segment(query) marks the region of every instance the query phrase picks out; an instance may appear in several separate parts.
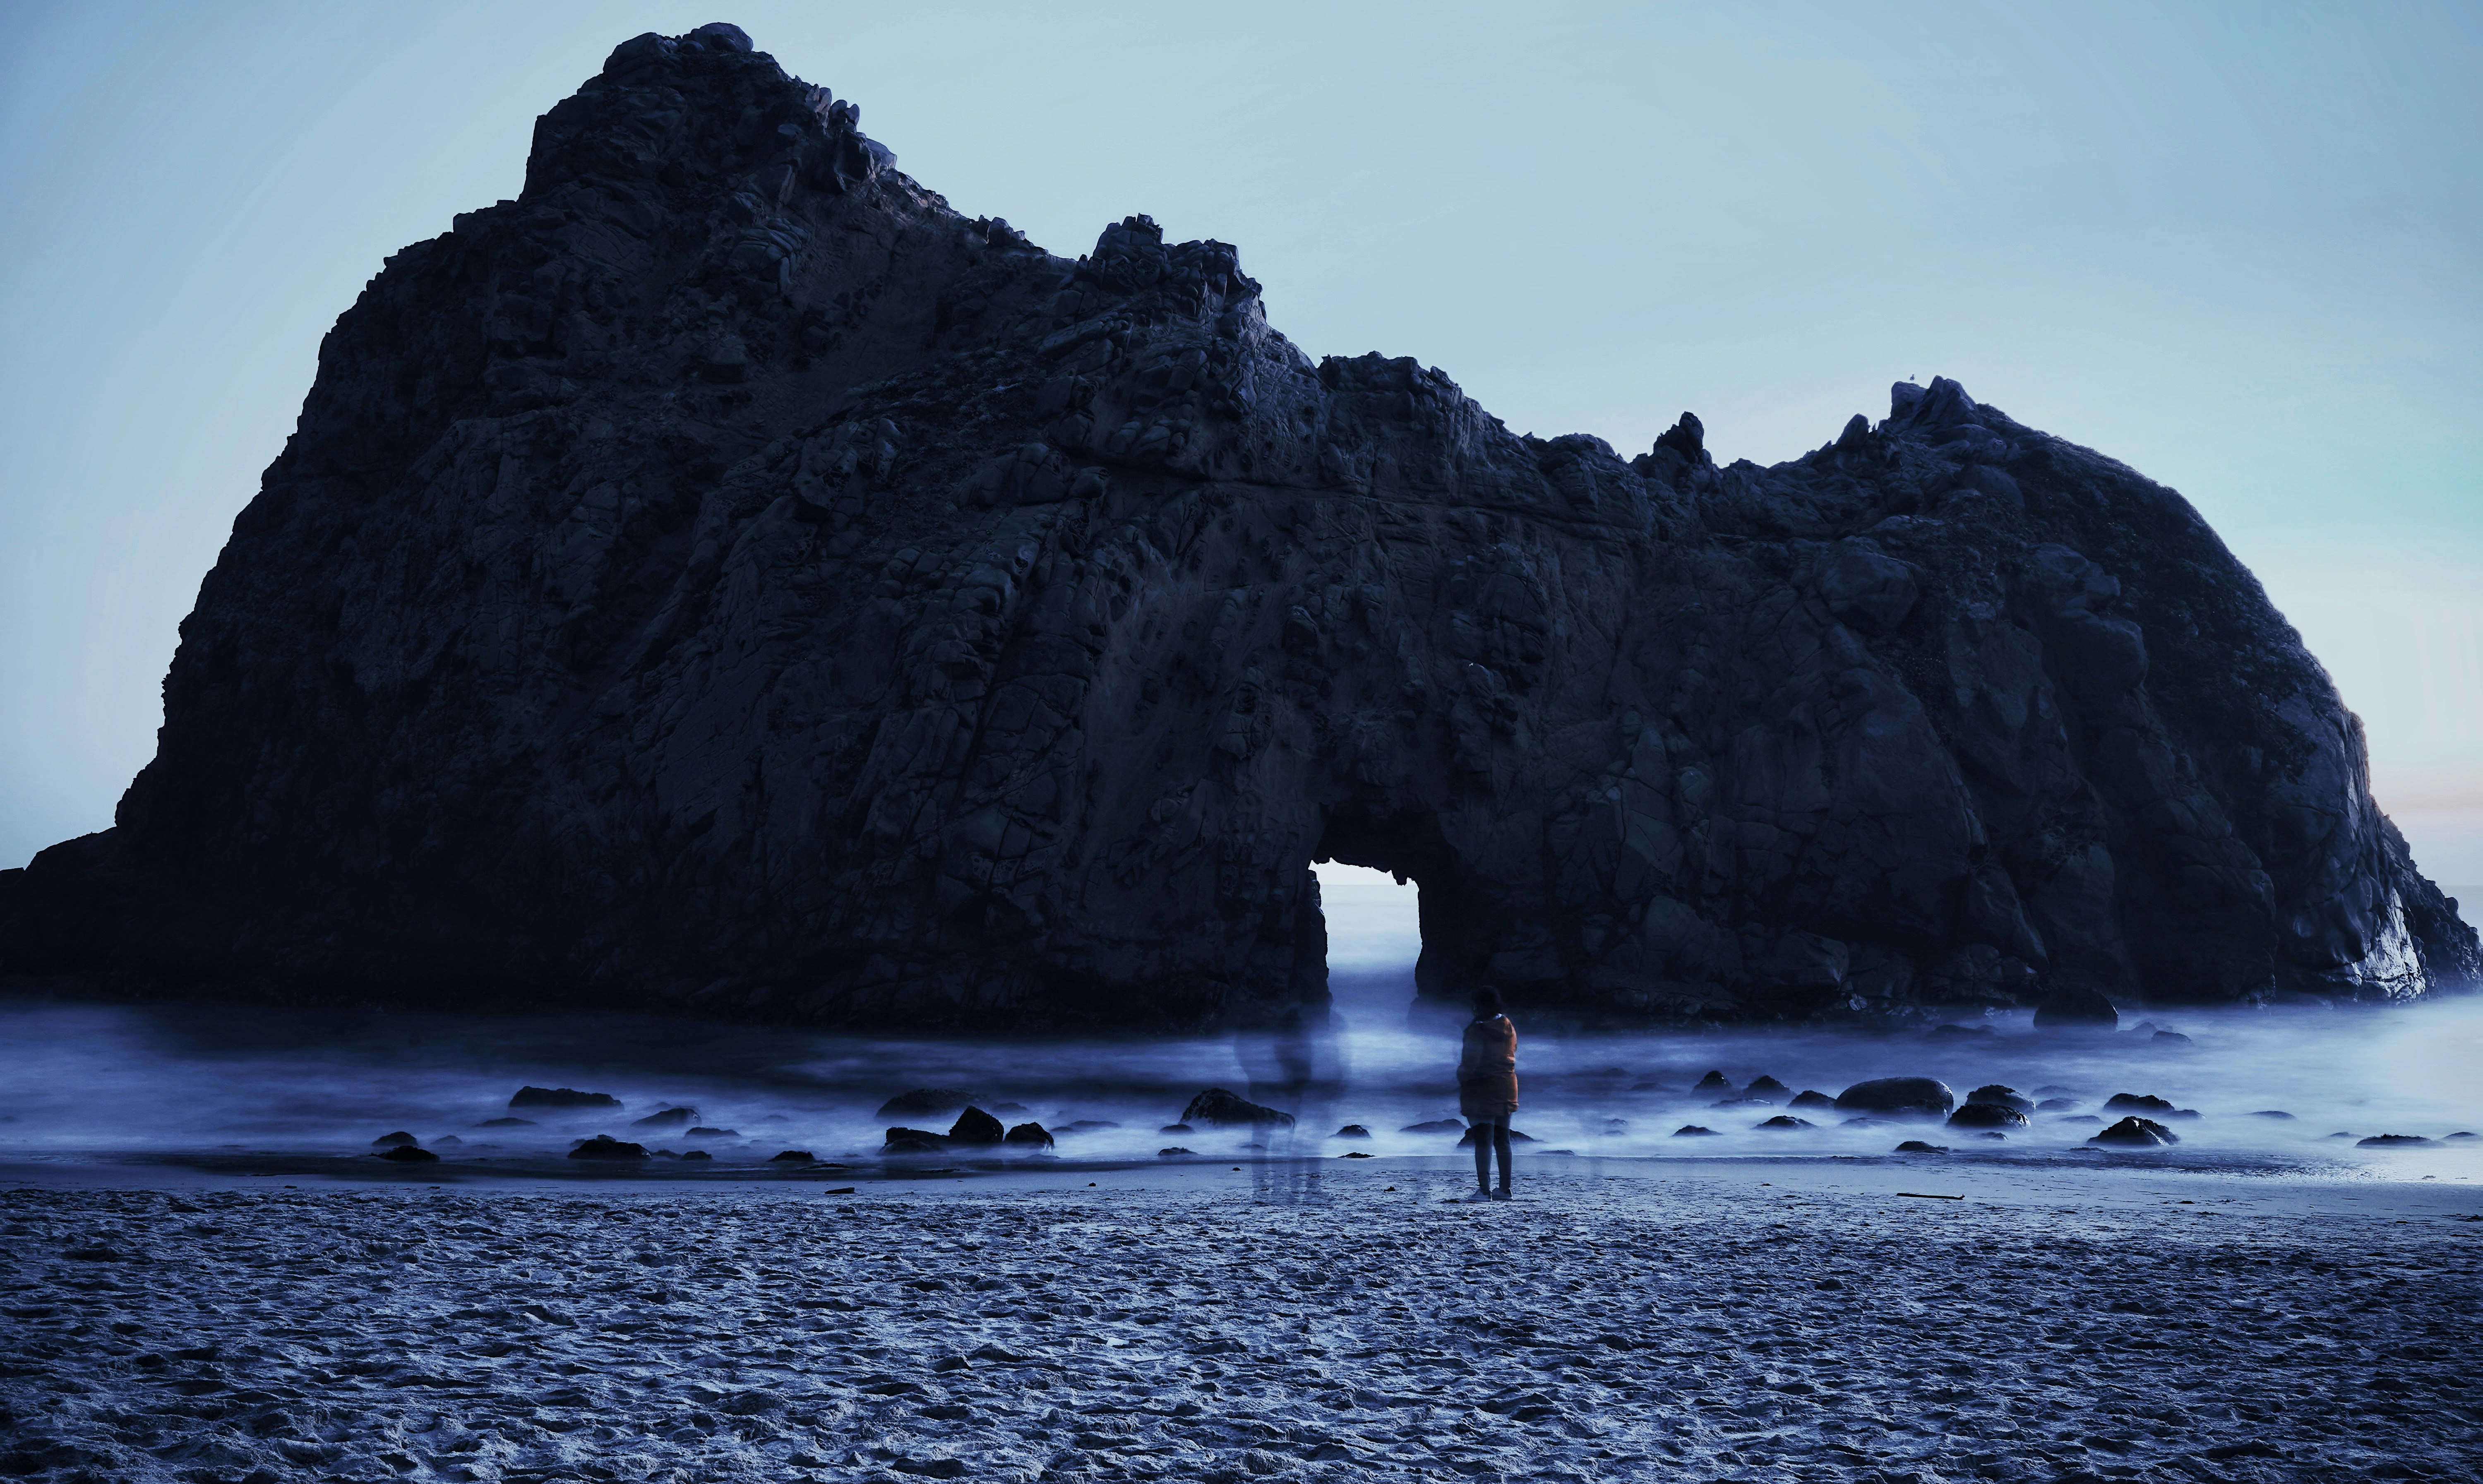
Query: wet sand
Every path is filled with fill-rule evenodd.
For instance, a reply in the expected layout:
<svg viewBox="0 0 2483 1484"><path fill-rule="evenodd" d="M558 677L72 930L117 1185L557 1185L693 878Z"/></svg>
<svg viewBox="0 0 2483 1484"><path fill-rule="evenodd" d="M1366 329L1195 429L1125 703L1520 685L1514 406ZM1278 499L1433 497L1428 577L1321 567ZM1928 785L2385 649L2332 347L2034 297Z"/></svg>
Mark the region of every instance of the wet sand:
<svg viewBox="0 0 2483 1484"><path fill-rule="evenodd" d="M2465 1180L2290 1179L2123 1162L2105 1169L1881 1160L1588 1160L1525 1157L1515 1203L1464 1206L1471 1166L1444 1157L930 1176L707 1185L655 1178L557 1184L392 1172L383 1180L76 1163L0 1170L0 1388L10 1423L0 1472L47 1479L2473 1479L2483 1448L2483 1187Z"/></svg>

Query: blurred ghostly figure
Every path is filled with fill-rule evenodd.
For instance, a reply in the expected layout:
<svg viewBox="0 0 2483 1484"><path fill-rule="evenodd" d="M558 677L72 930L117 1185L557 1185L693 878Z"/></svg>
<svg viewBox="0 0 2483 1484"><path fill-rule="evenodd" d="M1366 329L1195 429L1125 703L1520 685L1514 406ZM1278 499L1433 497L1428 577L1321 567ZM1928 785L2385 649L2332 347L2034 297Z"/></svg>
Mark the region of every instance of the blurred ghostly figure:
<svg viewBox="0 0 2483 1484"><path fill-rule="evenodd" d="M1516 1032L1496 991L1485 986L1474 995L1474 1019L1464 1027L1458 1070L1460 1111L1477 1132L1475 1154L1478 1188L1471 1200L1510 1199L1512 1154L1508 1123L1518 1105L1518 1086L1514 1070ZM1490 1163L1496 1153L1500 1183L1495 1191L1489 1184Z"/></svg>
<svg viewBox="0 0 2483 1484"><path fill-rule="evenodd" d="M1263 1029L1241 1031L1235 1037L1235 1052L1249 1082L1251 1100L1293 1115L1294 1125L1262 1125L1255 1132L1254 1194L1259 1201L1279 1204L1315 1204L1324 1200L1321 1179L1323 1136L1342 1079L1341 1049L1328 1006L1296 1006Z"/></svg>

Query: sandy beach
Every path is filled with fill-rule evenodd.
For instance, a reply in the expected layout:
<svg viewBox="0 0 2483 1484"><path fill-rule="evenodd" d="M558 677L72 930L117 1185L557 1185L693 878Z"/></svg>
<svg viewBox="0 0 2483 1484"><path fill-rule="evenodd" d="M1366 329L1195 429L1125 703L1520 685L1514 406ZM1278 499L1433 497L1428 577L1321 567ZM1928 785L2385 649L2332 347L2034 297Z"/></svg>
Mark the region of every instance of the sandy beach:
<svg viewBox="0 0 2483 1484"><path fill-rule="evenodd" d="M1515 1203L1455 1205L1471 1176L1438 1158L911 1179L714 1189L671 1182L379 1185L162 1172L58 1172L0 1188L0 1369L8 1475L61 1480L1369 1479L2238 1480L2477 1477L2483 1192L2468 1181L2315 1185L2147 1170L2024 1172L1811 1162L1621 1168L1614 1161L1526 1159Z"/></svg>

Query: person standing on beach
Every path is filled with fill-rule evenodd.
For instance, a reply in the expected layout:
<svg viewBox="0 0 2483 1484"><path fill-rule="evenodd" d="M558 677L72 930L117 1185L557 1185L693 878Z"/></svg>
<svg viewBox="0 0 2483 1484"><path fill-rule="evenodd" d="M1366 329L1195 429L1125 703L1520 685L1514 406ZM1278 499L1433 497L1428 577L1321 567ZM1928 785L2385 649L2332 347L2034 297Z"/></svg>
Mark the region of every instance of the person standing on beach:
<svg viewBox="0 0 2483 1484"><path fill-rule="evenodd" d="M1511 1199L1511 1154L1509 1120L1518 1105L1518 1087L1514 1070L1516 1033L1497 992L1486 987L1475 994L1474 1018L1464 1028L1458 1070L1460 1114L1471 1122L1478 1187L1471 1200ZM1489 1184L1490 1163L1496 1152L1500 1183L1495 1191Z"/></svg>

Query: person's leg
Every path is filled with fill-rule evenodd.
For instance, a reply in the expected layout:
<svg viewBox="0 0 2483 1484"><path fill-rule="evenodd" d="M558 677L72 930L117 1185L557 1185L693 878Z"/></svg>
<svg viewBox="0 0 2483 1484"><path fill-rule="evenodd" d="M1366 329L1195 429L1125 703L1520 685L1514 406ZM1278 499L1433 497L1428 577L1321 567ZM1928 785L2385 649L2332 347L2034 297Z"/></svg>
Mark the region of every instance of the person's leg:
<svg viewBox="0 0 2483 1484"><path fill-rule="evenodd" d="M1505 1192L1510 1188L1512 1156L1508 1117L1504 1116L1494 1121L1492 1142L1497 1155L1500 1189Z"/></svg>
<svg viewBox="0 0 2483 1484"><path fill-rule="evenodd" d="M1492 1135L1493 1125L1487 1122L1477 1122L1473 1125L1475 1158L1478 1189L1487 1191L1489 1187L1489 1162L1492 1156L1493 1140Z"/></svg>

